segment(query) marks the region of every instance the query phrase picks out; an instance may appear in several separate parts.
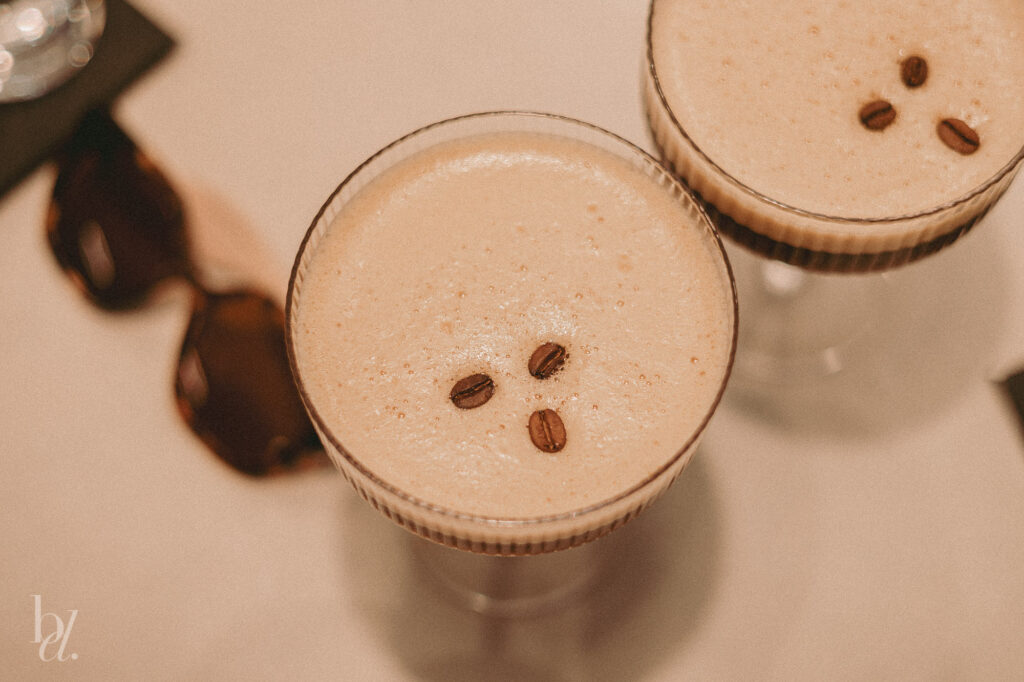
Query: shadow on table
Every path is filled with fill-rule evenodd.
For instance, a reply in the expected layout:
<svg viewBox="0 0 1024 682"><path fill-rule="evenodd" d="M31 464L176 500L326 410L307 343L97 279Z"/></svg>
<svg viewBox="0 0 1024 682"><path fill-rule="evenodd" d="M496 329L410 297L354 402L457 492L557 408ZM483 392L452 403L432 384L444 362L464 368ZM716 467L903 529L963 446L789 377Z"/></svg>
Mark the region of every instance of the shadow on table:
<svg viewBox="0 0 1024 682"><path fill-rule="evenodd" d="M459 607L415 562L412 543L424 542L395 526L352 495L346 506L347 522L343 554L348 585L343 589L414 679L456 681L512 680L536 681L640 679L666 656L679 650L700 624L715 591L716 566L719 558L719 523L713 488L700 451L674 486L659 501L633 522L601 540L601 571L592 589L541 614L519 618L490 618Z"/></svg>

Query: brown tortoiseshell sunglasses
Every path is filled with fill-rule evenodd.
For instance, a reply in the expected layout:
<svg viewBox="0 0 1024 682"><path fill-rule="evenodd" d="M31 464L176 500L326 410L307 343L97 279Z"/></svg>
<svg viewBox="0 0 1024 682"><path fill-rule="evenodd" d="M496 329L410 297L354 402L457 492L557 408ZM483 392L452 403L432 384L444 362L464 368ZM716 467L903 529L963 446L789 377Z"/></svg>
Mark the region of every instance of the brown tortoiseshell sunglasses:
<svg viewBox="0 0 1024 682"><path fill-rule="evenodd" d="M256 477L328 462L296 391L286 357L282 309L267 296L248 287L215 292L205 286L191 257L182 202L165 177L105 110L89 112L57 157L58 173L46 225L48 240L57 261L84 294L99 307L113 312L143 306L160 284L174 280L186 283L192 291L192 314L180 351L174 382L177 407L185 422L218 457L237 470Z"/></svg>

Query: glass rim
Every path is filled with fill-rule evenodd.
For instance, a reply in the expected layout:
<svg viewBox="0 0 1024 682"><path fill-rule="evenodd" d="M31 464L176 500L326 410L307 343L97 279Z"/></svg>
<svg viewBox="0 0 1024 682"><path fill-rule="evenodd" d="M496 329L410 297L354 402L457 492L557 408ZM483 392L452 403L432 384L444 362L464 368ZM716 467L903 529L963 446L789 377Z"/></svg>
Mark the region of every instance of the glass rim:
<svg viewBox="0 0 1024 682"><path fill-rule="evenodd" d="M525 110L493 110L449 117L420 127L397 138L374 153L353 169L331 193L315 215L298 248L289 279L285 310L285 340L288 359L298 391L320 433L346 462L374 485L420 510L456 521L494 528L532 527L579 518L610 508L654 484L685 456L703 434L721 401L733 367L738 341L738 301L734 274L717 227L691 191L657 159L634 143L599 126L564 115ZM655 470L638 482L613 496L579 508L542 516L502 517L461 511L422 499L379 477L348 450L325 422L306 390L296 357L293 321L295 287L305 252L324 215L340 193L368 167L388 152L432 130L466 121L487 118L523 119L528 118L552 120L561 125L581 127L610 139L644 163L662 172L671 185L686 198L713 244L728 282L732 319L728 356L723 376L715 396L696 427L680 448Z"/></svg>
<svg viewBox="0 0 1024 682"><path fill-rule="evenodd" d="M678 120L665 95L658 76L653 53L653 23L655 6L660 0L650 0L647 21L646 50L647 69L663 112L667 114L673 129L682 136L688 146L730 184L754 199L803 218L852 225L889 225L926 218L954 209L971 201L1001 181L1024 161L1024 145L1012 156L1008 162L983 182L958 197L936 206L912 212L875 218L838 216L796 207L768 196L751 187L726 171L717 163L692 139Z"/></svg>

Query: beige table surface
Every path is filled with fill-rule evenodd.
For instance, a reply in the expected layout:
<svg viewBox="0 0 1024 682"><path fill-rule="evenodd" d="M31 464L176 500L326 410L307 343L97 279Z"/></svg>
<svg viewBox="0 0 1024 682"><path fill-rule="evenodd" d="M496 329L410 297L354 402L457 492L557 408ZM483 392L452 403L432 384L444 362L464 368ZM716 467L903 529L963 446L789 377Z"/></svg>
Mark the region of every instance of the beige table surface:
<svg viewBox="0 0 1024 682"><path fill-rule="evenodd" d="M531 620L498 623L458 609L433 590L409 559L409 536L372 511L331 470L270 481L245 480L218 464L179 421L172 404L172 367L188 313L185 292L172 291L142 313L112 317L86 306L54 266L41 233L54 169L42 168L0 202L0 678L105 680L334 679L353 680L1024 679L1024 441L994 381L1024 361L1024 183L1018 181L982 226L955 247L900 273L915 298L913 330L891 329L905 371L878 379L867 400L849 401L843 382L825 382L793 403L808 410L793 414L782 395L767 413L729 393L693 463L669 494L610 545L608 583L573 605ZM438 118L492 108L537 109L583 118L650 149L639 95L646 8L641 1L582 2L374 1L258 3L141 0L136 4L180 40L176 53L121 99L116 116L179 185L206 258L259 280L282 297L293 252L322 200L353 167L391 139ZM62 662L39 660L34 594L42 611L73 620ZM55 617L43 617L44 634L54 629Z"/></svg>

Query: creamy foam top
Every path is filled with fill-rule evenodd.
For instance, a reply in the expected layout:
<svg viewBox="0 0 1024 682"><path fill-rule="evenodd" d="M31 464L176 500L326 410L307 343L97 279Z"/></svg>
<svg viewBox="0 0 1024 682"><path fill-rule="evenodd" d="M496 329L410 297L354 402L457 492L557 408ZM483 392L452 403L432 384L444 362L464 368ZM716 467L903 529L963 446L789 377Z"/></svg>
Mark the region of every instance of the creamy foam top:
<svg viewBox="0 0 1024 682"><path fill-rule="evenodd" d="M655 62L664 95L687 135L721 168L760 193L800 209L847 217L885 217L926 210L962 196L996 173L1024 146L1024 3L1019 0L982 0L939 2L888 0L789 0L785 2L714 2L699 0L656 0L652 38ZM949 117L962 119L977 131L982 142L978 151L965 157L946 147L936 135L936 123ZM861 105L876 99L889 100L898 112L895 122L883 131L868 131L857 118ZM925 58L930 70L924 86L911 90L900 81L900 60L915 53Z"/></svg>
<svg viewBox="0 0 1024 682"><path fill-rule="evenodd" d="M644 480L686 444L715 401L728 363L733 325L731 292L716 245L683 204L646 175L608 152L564 138L529 133L501 133L445 143L409 158L366 186L343 208L314 254L302 291L294 336L301 377L317 410L346 449L377 477L423 500L464 512L503 517L532 517L565 512L605 500ZM526 427L531 412L544 408L557 409L567 429L568 445L553 455L533 446ZM448 398L455 381L477 372L489 373L497 386L493 398L481 407L461 411ZM561 343L569 353L564 367L544 381L530 376L526 363L536 347L547 340Z"/></svg>

